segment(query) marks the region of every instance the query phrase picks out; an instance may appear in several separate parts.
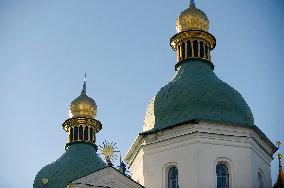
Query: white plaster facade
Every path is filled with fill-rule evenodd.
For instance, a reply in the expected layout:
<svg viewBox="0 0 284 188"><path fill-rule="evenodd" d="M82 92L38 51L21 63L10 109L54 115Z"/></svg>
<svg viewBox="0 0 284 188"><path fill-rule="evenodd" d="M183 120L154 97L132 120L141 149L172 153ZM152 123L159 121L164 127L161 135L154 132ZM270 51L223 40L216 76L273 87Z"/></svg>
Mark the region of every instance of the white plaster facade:
<svg viewBox="0 0 284 188"><path fill-rule="evenodd" d="M238 125L229 125L204 122L199 122L195 124L186 124L177 126L164 130L147 134L141 134L138 136L125 157L125 161L129 164L132 174L132 178L147 188L167 188L167 177L168 169L172 166L176 166L178 169L179 188L216 188L216 166L218 162L223 162L228 166L230 175L230 188L258 188L258 171L262 174L264 181L264 188L272 187L271 172L270 165L272 160L272 156L276 148L265 136L258 128Z"/></svg>
<svg viewBox="0 0 284 188"><path fill-rule="evenodd" d="M128 177L112 167L107 167L84 177L78 179L73 182L69 185L68 184L67 188L87 188L91 187L112 188L140 188L144 187L134 181L129 177Z"/></svg>

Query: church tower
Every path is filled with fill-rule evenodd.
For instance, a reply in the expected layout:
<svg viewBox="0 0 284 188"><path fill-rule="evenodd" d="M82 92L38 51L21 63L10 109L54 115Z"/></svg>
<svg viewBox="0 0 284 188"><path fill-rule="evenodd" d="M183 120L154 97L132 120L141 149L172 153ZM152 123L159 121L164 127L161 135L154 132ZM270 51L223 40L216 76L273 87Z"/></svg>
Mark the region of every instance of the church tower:
<svg viewBox="0 0 284 188"><path fill-rule="evenodd" d="M88 97L86 93L86 80L84 80L83 88L80 96L70 103L69 114L70 118L66 120L63 124L63 128L68 134L68 141L65 147L66 151L61 157L54 162L46 166L40 170L36 176L34 181L33 188L41 188L45 187L52 188L64 188L70 183L75 180L100 170L107 166L97 154L96 138L96 134L102 129L102 125L100 121L96 120L97 106L95 102L92 98Z"/></svg>
<svg viewBox="0 0 284 188"><path fill-rule="evenodd" d="M126 155L125 160L130 166L133 179L145 187L154 188L247 188L257 187L262 188L272 187L270 163L277 148L254 123L254 118L249 106L239 92L218 78L214 72L214 65L212 61L210 52L215 48L216 42L215 37L209 33L209 21L205 13L196 7L194 1L192 0L188 8L179 15L176 21L177 34L170 39L170 44L177 55L177 63L175 67L175 76L169 83L160 89L150 102L147 108L144 123L143 132L139 134Z"/></svg>

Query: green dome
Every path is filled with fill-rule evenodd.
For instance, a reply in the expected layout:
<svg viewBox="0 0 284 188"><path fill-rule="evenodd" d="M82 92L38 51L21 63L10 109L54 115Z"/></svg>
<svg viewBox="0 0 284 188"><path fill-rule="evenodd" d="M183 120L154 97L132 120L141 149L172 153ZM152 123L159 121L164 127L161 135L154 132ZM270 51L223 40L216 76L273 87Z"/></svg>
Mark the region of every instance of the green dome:
<svg viewBox="0 0 284 188"><path fill-rule="evenodd" d="M201 120L225 123L246 125L249 126L254 125L253 115L248 105L241 95L233 88L218 78L208 64L200 60L190 60L184 63L179 66L174 79L161 89L155 97L151 101L147 109L144 124L144 131L155 130L160 130L175 125L187 122L191 120Z"/></svg>
<svg viewBox="0 0 284 188"><path fill-rule="evenodd" d="M33 188L43 188L42 178L47 178L48 182L47 187L54 188L66 188L67 184L72 181L81 177L88 175L105 167L106 165L102 160L96 153L96 148L92 145L84 143L75 143L77 144L70 145L64 154L57 160L51 164L47 165L42 169L40 171L36 176L34 183Z"/></svg>

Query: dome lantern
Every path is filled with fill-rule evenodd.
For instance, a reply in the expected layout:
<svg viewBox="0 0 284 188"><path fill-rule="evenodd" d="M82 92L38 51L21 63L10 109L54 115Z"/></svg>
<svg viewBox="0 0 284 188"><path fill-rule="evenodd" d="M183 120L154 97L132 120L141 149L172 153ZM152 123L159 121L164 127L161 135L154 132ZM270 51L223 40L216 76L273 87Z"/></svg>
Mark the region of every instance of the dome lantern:
<svg viewBox="0 0 284 188"><path fill-rule="evenodd" d="M208 32L209 28L209 20L204 12L197 8L196 8L195 4L193 0L191 0L189 7L181 13L178 17L176 21L176 26L177 34L173 36L170 40L170 44L173 50L177 51L177 61L176 68L181 64L186 62L190 59L200 59L204 62L209 64L212 69L215 68L211 62L211 58L210 51L214 49L216 44L216 38Z"/></svg>
<svg viewBox="0 0 284 188"><path fill-rule="evenodd" d="M102 129L102 125L99 121L95 119L97 111L97 106L94 100L86 94L86 73L85 76L83 84L83 87L80 96L71 102L69 109L69 114L70 118L65 121L62 126L65 131L68 132L68 142L66 146L67 147L72 144L79 142L89 143L94 145L95 147L96 137L96 133L97 133Z"/></svg>

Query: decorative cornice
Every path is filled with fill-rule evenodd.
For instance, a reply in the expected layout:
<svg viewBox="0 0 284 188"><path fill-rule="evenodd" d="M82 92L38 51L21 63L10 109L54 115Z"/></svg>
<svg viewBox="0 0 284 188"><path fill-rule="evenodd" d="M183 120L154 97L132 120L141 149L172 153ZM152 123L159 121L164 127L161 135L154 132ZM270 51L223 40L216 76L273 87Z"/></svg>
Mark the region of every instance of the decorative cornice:
<svg viewBox="0 0 284 188"><path fill-rule="evenodd" d="M252 129L254 132L255 137L257 137L261 138L262 141L263 139L263 144L266 143L266 147L264 149L265 151L270 149L267 148L271 148L271 151L266 154L269 154L271 157L277 150L277 148L267 137L256 125L250 126L242 124L224 123L216 121L203 120L199 120L193 119L193 120L185 122L170 126L160 130L152 130L145 132L140 133L139 135L146 136L146 135L155 134L162 132L167 130L171 132L175 127L182 126L189 124L193 125L203 123L213 124L210 126L212 127L211 130L213 130L214 126L228 126L229 131L232 128L239 131L243 129L242 128L248 129ZM216 129L219 131L221 130Z"/></svg>
<svg viewBox="0 0 284 188"><path fill-rule="evenodd" d="M149 152L149 149L154 148L158 150L162 150L163 146L168 146L172 143L180 143L182 146L182 143L191 144L203 142L208 144L209 143L219 145L229 145L233 146L246 148L250 148L257 154L261 153L260 157L269 164L269 160L271 162L273 153L275 153L275 147L270 141L265 139L254 127L241 126L230 126L223 124L213 123L201 121L197 121L195 122L188 122L180 126L177 126L162 130L153 132L140 133L131 147L128 151L124 159L129 165L133 165L137 159L137 157L141 151L145 152Z"/></svg>
<svg viewBox="0 0 284 188"><path fill-rule="evenodd" d="M65 121L62 126L63 126L63 129L67 132L68 132L68 128L74 126L81 125L85 125L95 128L95 129L97 133L102 129L102 125L100 121L97 120L92 118L82 117L77 117L73 118L70 118L66 120Z"/></svg>
<svg viewBox="0 0 284 188"><path fill-rule="evenodd" d="M207 32L200 30L189 30L187 31L183 31L173 36L170 40L170 44L173 50L177 50L177 45L182 42L190 39L191 40L203 40L207 42L210 46L210 50L212 50L214 49L216 45L216 41L215 37L211 34Z"/></svg>

